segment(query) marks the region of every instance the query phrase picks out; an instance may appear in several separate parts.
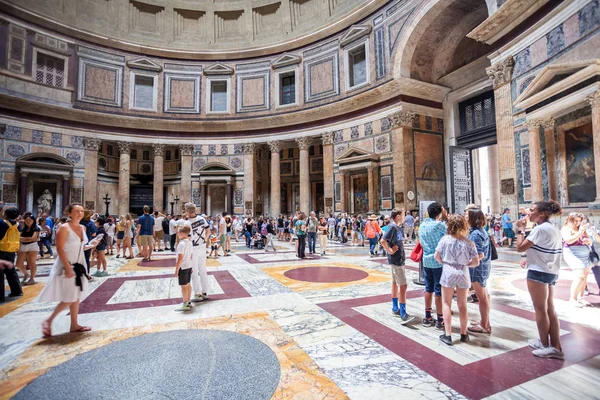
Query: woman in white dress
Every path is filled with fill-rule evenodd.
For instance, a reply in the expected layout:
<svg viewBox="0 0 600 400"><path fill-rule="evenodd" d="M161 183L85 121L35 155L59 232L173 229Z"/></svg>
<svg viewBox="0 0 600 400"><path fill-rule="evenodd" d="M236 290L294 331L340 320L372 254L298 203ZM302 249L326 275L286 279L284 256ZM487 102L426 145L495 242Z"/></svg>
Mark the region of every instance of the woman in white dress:
<svg viewBox="0 0 600 400"><path fill-rule="evenodd" d="M42 331L44 338L52 335L51 326L53 321L58 314L69 308L71 321L70 332L82 332L91 331L90 327L79 325L78 320L79 303L87 293L88 280L81 277L77 280L74 264L78 263L85 265L84 250L93 246L85 245L88 241L85 228L80 222L84 215L84 207L78 204L70 204L65 211L69 217L69 221L61 226L57 232L56 239L56 244L58 256L54 264L47 283L37 299L40 302L59 302L50 317L43 322Z"/></svg>

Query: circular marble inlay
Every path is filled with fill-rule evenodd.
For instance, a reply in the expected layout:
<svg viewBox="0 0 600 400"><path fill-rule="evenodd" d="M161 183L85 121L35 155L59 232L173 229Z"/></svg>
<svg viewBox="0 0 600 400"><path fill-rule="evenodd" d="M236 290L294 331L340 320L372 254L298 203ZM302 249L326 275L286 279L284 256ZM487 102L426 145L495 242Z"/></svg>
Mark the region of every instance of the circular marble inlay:
<svg viewBox="0 0 600 400"><path fill-rule="evenodd" d="M280 366L276 355L267 345L252 337L228 331L195 329L151 333L112 343L79 355L53 368L33 381L15 395L13 399L201 399L270 399L276 390L280 377Z"/></svg>
<svg viewBox="0 0 600 400"><path fill-rule="evenodd" d="M18 145L14 144L10 144L7 148L7 153L13 157L20 157L24 155L26 151L25 150L23 146Z"/></svg>
<svg viewBox="0 0 600 400"><path fill-rule="evenodd" d="M361 280L369 276L367 272L357 269L342 267L331 267L322 266L318 267L307 267L292 269L285 272L284 275L289 278L300 281L323 283L330 283L351 282Z"/></svg>

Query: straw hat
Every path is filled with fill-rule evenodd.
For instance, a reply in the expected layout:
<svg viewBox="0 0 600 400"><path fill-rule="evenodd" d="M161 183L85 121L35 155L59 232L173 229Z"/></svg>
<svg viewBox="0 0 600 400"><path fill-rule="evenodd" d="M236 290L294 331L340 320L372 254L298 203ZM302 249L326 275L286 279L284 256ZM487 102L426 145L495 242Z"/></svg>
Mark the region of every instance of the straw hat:
<svg viewBox="0 0 600 400"><path fill-rule="evenodd" d="M377 220L377 216L374 214L372 214L369 218L369 220Z"/></svg>

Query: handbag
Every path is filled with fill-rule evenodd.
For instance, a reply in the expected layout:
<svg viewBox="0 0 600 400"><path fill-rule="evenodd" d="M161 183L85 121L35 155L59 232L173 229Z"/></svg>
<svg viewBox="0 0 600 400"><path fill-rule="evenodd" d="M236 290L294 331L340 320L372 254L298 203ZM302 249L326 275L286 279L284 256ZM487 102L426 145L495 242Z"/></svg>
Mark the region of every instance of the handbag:
<svg viewBox="0 0 600 400"><path fill-rule="evenodd" d="M598 264L600 260L600 258L598 254L595 250L593 245L589 247L590 251L589 257L589 261L594 265Z"/></svg>
<svg viewBox="0 0 600 400"><path fill-rule="evenodd" d="M498 255L496 247L493 241L490 239L491 260L496 260L498 259Z"/></svg>
<svg viewBox="0 0 600 400"><path fill-rule="evenodd" d="M410 259L415 262L420 262L422 258L423 254L423 249L419 241L417 243L410 255Z"/></svg>

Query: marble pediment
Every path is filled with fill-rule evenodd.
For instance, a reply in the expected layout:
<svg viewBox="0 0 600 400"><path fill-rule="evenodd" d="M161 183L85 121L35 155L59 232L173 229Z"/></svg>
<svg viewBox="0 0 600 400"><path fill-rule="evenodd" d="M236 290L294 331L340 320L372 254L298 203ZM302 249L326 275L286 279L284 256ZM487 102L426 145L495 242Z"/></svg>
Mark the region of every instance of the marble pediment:
<svg viewBox="0 0 600 400"><path fill-rule="evenodd" d="M162 71L162 66L149 59L144 57L133 60L129 61L128 60L127 65L132 69L147 70L151 71L158 72Z"/></svg>

